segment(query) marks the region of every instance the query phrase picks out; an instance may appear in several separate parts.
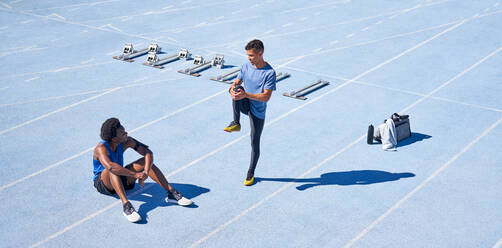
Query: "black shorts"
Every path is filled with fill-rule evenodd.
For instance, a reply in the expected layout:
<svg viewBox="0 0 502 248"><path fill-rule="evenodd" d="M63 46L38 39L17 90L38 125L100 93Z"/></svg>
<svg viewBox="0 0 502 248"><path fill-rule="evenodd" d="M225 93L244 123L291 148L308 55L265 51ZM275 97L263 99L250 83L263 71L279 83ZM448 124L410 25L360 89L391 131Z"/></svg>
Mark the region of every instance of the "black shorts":
<svg viewBox="0 0 502 248"><path fill-rule="evenodd" d="M108 190L101 179L101 174L100 172L94 182L94 186L99 193L107 195L111 195L116 194L115 190ZM129 184L126 176L120 176L123 186L125 190L133 189L135 185L135 183Z"/></svg>

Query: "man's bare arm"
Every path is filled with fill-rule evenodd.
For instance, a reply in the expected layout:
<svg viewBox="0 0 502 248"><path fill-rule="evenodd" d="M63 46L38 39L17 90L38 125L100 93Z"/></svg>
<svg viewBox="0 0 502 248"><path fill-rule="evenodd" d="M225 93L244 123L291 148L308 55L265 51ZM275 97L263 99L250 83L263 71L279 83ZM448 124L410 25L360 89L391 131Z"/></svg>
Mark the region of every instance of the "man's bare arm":
<svg viewBox="0 0 502 248"><path fill-rule="evenodd" d="M141 178L143 177L142 173L137 173L121 166L121 165L111 161L108 156L108 152L105 146L101 145L95 149L95 150L96 155L101 164L112 173L116 175L128 176L137 178Z"/></svg>

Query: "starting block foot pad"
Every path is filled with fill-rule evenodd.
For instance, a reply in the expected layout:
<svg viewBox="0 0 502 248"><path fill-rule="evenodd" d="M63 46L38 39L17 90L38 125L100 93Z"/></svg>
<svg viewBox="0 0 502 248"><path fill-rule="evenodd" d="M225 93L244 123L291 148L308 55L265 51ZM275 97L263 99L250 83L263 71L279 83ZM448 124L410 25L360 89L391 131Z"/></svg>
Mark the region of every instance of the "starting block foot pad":
<svg viewBox="0 0 502 248"><path fill-rule="evenodd" d="M198 73L187 73L183 70L178 70L179 73L181 73L192 76L198 77L201 75Z"/></svg>
<svg viewBox="0 0 502 248"><path fill-rule="evenodd" d="M330 84L329 83L329 82L321 80L319 80L305 87L295 91L283 93L283 96L285 96L301 100L305 100L308 99L304 96L323 87Z"/></svg>

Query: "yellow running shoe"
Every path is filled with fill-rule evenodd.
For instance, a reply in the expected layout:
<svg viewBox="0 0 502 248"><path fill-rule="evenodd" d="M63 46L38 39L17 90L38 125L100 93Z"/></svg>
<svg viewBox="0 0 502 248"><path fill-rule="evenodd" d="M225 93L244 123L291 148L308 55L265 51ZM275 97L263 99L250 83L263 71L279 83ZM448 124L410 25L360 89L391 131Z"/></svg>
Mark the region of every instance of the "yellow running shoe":
<svg viewBox="0 0 502 248"><path fill-rule="evenodd" d="M233 120L228 126L223 129L224 131L229 132L235 132L240 131L241 127L239 126L241 125L235 122Z"/></svg>
<svg viewBox="0 0 502 248"><path fill-rule="evenodd" d="M254 182L254 176L249 179L246 178L244 182L244 185L247 186L251 186Z"/></svg>

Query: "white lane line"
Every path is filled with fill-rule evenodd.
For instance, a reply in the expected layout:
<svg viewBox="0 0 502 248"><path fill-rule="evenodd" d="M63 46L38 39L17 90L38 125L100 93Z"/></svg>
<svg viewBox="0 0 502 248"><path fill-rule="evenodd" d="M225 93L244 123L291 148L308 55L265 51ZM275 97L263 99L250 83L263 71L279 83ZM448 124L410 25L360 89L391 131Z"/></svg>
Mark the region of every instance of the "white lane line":
<svg viewBox="0 0 502 248"><path fill-rule="evenodd" d="M106 24L101 26L98 28L107 29L111 29L118 32L122 32L122 30L116 27L111 24Z"/></svg>
<svg viewBox="0 0 502 248"><path fill-rule="evenodd" d="M293 25L293 23L287 23L285 24L282 25L283 28Z"/></svg>
<svg viewBox="0 0 502 248"><path fill-rule="evenodd" d="M362 31L366 31L370 28L368 27L370 26L366 27L360 30Z"/></svg>
<svg viewBox="0 0 502 248"><path fill-rule="evenodd" d="M501 248L502 246L502 239L501 239L492 247L495 248Z"/></svg>
<svg viewBox="0 0 502 248"><path fill-rule="evenodd" d="M231 14L236 15L234 14L238 14L244 11L242 10L239 10L231 12Z"/></svg>
<svg viewBox="0 0 502 248"><path fill-rule="evenodd" d="M346 248L350 247L365 235L384 219L422 188L430 181L459 157L469 149L489 132L498 125L502 122L502 118L493 124L458 153L438 169L430 176L413 190L400 200L361 232L344 246ZM420 103L434 94L457 79L473 69L482 63L502 50L502 47L499 48L469 67L435 89L430 92L425 96L419 99L407 107L400 111L400 113L405 112Z"/></svg>
<svg viewBox="0 0 502 248"><path fill-rule="evenodd" d="M72 7L89 6L94 6L99 4L103 4L113 2L117 2L121 0L106 0L108 1L92 2L69 5L52 7L44 8L32 9L28 11L32 11L47 10L56 9L67 9Z"/></svg>
<svg viewBox="0 0 502 248"><path fill-rule="evenodd" d="M304 21L308 19L308 17L303 17L299 19L299 20L303 22Z"/></svg>
<svg viewBox="0 0 502 248"><path fill-rule="evenodd" d="M486 12L489 12L490 10L490 8L487 8L482 11Z"/></svg>
<svg viewBox="0 0 502 248"><path fill-rule="evenodd" d="M2 91L10 87L7 86L5 87L0 88L0 91Z"/></svg>
<svg viewBox="0 0 502 248"><path fill-rule="evenodd" d="M340 42L337 40L335 40L331 42L328 44L332 46L338 43Z"/></svg>
<svg viewBox="0 0 502 248"><path fill-rule="evenodd" d="M10 28L7 26L2 26L1 25L0 30L4 30Z"/></svg>
<svg viewBox="0 0 502 248"><path fill-rule="evenodd" d="M50 14L44 17L51 19L54 19L64 21L66 21L66 18L58 14L54 13Z"/></svg>
<svg viewBox="0 0 502 248"><path fill-rule="evenodd" d="M213 20L219 20L224 19L224 16L220 16L218 17L217 17Z"/></svg>
<svg viewBox="0 0 502 248"><path fill-rule="evenodd" d="M377 22L376 21L375 25L378 25L383 23L383 21L381 20Z"/></svg>
<svg viewBox="0 0 502 248"><path fill-rule="evenodd" d="M406 13L415 9L417 9L421 7L421 4L419 4L413 7L408 9L402 10L403 13Z"/></svg>
<svg viewBox="0 0 502 248"><path fill-rule="evenodd" d="M30 23L34 21L33 19L28 19L30 20L21 21L20 24L25 24Z"/></svg>
<svg viewBox="0 0 502 248"><path fill-rule="evenodd" d="M346 2L344 1L340 1L336 2L332 2L324 4L314 5L307 7L297 8L293 9L285 10L279 13L282 14L288 13L301 11L309 9L318 8L324 7L332 5L336 5L341 4Z"/></svg>
<svg viewBox="0 0 502 248"><path fill-rule="evenodd" d="M199 240L191 244L189 247L195 247L199 245L227 227L241 218L264 203L289 187L295 183L294 181L285 185L276 191L270 194L266 197L223 224L219 226ZM313 171L319 168L326 163L337 157L340 154L344 152L354 145L358 143L366 137L366 134L364 134L351 143L308 170L297 178L304 178ZM357 79L362 77L368 73L375 70L388 63L403 55L403 53L390 59L371 69L364 73L363 73L352 79L347 81L339 87L342 87L342 85L346 85L351 82L353 82ZM409 109L417 104L427 97L443 87L442 85L417 101L413 103L404 109ZM316 101L324 96L330 93L326 93L314 99L311 101ZM497 125L491 125L493 126L483 133L483 136L496 126ZM502 121L502 117L496 124L500 124ZM400 111L401 113L406 111ZM299 106L302 107L303 105Z"/></svg>
<svg viewBox="0 0 502 248"><path fill-rule="evenodd" d="M169 9L175 6L173 5L168 5L168 6L161 8L164 10Z"/></svg>
<svg viewBox="0 0 502 248"><path fill-rule="evenodd" d="M13 8L9 5L3 2L0 2L0 6L1 5L8 9L12 9Z"/></svg>
<svg viewBox="0 0 502 248"><path fill-rule="evenodd" d="M480 135L473 140L458 153L454 156L448 161L444 164L425 180L413 190L410 192L382 215L378 218L352 240L343 247L346 248L350 247L378 224L395 210L401 206L404 202L410 198L426 185L429 182L433 179L440 173L444 170L452 163L455 161L463 154L467 151L475 144L485 136L502 122L502 118L493 124Z"/></svg>
<svg viewBox="0 0 502 248"><path fill-rule="evenodd" d="M388 19L393 19L399 15L400 14L394 14L396 15L389 16Z"/></svg>
<svg viewBox="0 0 502 248"><path fill-rule="evenodd" d="M60 38L52 39L51 42L55 42L63 39L62 37Z"/></svg>
<svg viewBox="0 0 502 248"><path fill-rule="evenodd" d="M90 64L80 65L55 69L43 71L27 73L17 74L7 76L3 77L0 77L0 79L5 79L10 78L27 76L34 75L42 74L47 73L52 73L59 72L65 70L69 70L78 69L95 66L99 66L112 63L115 63L115 61L108 61L106 62L98 63L94 64Z"/></svg>
<svg viewBox="0 0 502 248"><path fill-rule="evenodd" d="M144 81L148 79L148 77L141 77L143 78L139 78L133 81L134 83Z"/></svg>
<svg viewBox="0 0 502 248"><path fill-rule="evenodd" d="M25 80L25 82L29 82L40 78L41 77L35 77Z"/></svg>
<svg viewBox="0 0 502 248"><path fill-rule="evenodd" d="M9 132L30 124L55 114L71 108L95 99L102 96L113 92L119 89L120 89L120 87L116 87L118 88L115 88L100 94L83 100L72 104L50 112L30 120L17 125L0 131L0 135L2 135Z"/></svg>
<svg viewBox="0 0 502 248"><path fill-rule="evenodd" d="M96 90L84 92L77 93L73 94L58 96L43 98L34 100L17 102L4 104L0 104L0 107L5 107L19 105L25 104L32 103L47 101L65 98L70 97L86 95L103 92L108 90L110 89L106 89L104 90Z"/></svg>
<svg viewBox="0 0 502 248"><path fill-rule="evenodd" d="M500 3L498 2L494 4L493 7L496 7L500 5Z"/></svg>
<svg viewBox="0 0 502 248"><path fill-rule="evenodd" d="M92 58L81 62L79 63L81 64L87 64L96 60L93 58Z"/></svg>
<svg viewBox="0 0 502 248"><path fill-rule="evenodd" d="M18 3L24 1L22 0L15 0L8 3L13 4Z"/></svg>
<svg viewBox="0 0 502 248"><path fill-rule="evenodd" d="M321 48L316 48L318 49L314 49L312 52L316 53L321 51L323 49Z"/></svg>
<svg viewBox="0 0 502 248"><path fill-rule="evenodd" d="M119 19L123 22L133 19L132 17L128 16L124 17L122 17Z"/></svg>
<svg viewBox="0 0 502 248"><path fill-rule="evenodd" d="M352 33L347 35L346 34L345 38L350 38L354 36L356 34Z"/></svg>
<svg viewBox="0 0 502 248"><path fill-rule="evenodd" d="M29 47L25 47L21 49L19 49L12 51L12 50L8 52L0 53L0 57L2 57L10 55L22 53L29 52L37 51L42 50L48 49L48 47L38 47L36 45Z"/></svg>
<svg viewBox="0 0 502 248"><path fill-rule="evenodd" d="M276 30L272 29L270 30L269 30L263 33L264 34L269 34L274 32Z"/></svg>

